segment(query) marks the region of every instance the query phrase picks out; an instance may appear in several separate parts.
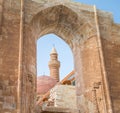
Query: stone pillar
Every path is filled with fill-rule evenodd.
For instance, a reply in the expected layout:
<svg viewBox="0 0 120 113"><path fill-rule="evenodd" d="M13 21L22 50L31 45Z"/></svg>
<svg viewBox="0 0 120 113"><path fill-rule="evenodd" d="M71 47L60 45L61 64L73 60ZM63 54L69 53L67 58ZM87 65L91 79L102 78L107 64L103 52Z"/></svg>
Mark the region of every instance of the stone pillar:
<svg viewBox="0 0 120 113"><path fill-rule="evenodd" d="M21 1L19 0L0 0L0 113L19 113L19 109L18 105L20 98L19 99L18 88L18 76L19 60L19 48L20 42L19 44L20 34L20 21L21 5Z"/></svg>

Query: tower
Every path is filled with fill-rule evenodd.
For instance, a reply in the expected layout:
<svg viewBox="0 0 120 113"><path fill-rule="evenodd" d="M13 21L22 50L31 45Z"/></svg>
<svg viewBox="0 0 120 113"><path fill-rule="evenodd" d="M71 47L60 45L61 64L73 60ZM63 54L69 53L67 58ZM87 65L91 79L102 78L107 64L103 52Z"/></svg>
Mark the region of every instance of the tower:
<svg viewBox="0 0 120 113"><path fill-rule="evenodd" d="M48 64L49 66L50 72L50 76L56 79L58 83L59 81L59 74L60 62L58 60L58 55L56 50L53 46L51 53L50 54L50 60Z"/></svg>

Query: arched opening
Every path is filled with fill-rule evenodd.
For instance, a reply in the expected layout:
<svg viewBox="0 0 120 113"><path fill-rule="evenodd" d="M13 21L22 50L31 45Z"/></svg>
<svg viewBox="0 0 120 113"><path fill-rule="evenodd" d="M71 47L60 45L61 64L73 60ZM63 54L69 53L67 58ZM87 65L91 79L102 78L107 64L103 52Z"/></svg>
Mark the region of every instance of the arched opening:
<svg viewBox="0 0 120 113"><path fill-rule="evenodd" d="M39 38L41 39L38 39L37 44L37 76L44 75L42 74L49 75L50 75L50 71L49 68L48 63L50 59L50 54L53 47L55 47L57 51L58 55L58 59L60 62L60 80L61 80L69 73L73 70L74 70L74 67L73 54L71 50L71 49L66 42L56 35L52 34L48 34L46 35L45 35Z"/></svg>
<svg viewBox="0 0 120 113"><path fill-rule="evenodd" d="M56 35L54 34L48 34L43 36L38 39L37 44L37 76L38 74L37 81L37 103L42 107L44 103L49 104L49 99L54 98L49 96L53 93L50 93L51 90L55 89L56 86L57 88L57 84L61 84L58 86L60 87L61 85L61 90L63 90L63 88L69 89L70 91L69 86L63 86L66 85L70 85L71 88L73 86L75 93L75 78L73 56L71 49L66 42ZM57 56L57 57L56 61L55 59L52 60L54 53L52 52L56 52ZM56 66L55 61L60 62L59 67L59 68ZM60 96L63 98L64 98L63 95ZM55 65L53 66L51 68L51 65ZM58 80L56 78L57 75ZM49 95L45 95L49 93ZM52 50L55 49L55 51ZM56 72L58 74L56 75ZM57 82L56 81L54 80L57 80ZM55 103L54 100L53 102ZM60 88L58 89L59 90ZM65 99L64 100L65 102Z"/></svg>
<svg viewBox="0 0 120 113"><path fill-rule="evenodd" d="M32 35L37 41L37 38L45 35L51 33L53 33L58 36L62 39L68 44L72 51L73 51L74 47L73 47L75 43L71 42L75 39L73 38L79 37L78 34L79 25L81 25L82 20L79 22L77 14L72 11L68 8L62 5L60 5L58 6L52 7L44 10L44 11L39 12L33 19L31 24L32 24L33 29L32 30ZM53 94L57 94L58 90L59 90L60 90L61 94L59 94L63 97L65 97L65 94L69 97L70 92L74 93L71 95L74 97L70 98L69 99L69 103L67 98L62 99L63 103L61 103L61 106L66 109L67 108L71 106L71 101L73 105L76 110L77 105L76 95L76 90L75 86L72 88L69 86L65 86L63 89L63 85L60 85L55 87ZM42 97L42 102L41 100L41 95L39 100L38 98L38 100L37 105L41 105L41 103L48 100L47 105L48 106L52 104L51 108L57 106L59 109L60 105L58 107L58 103L61 101L57 99L58 95L51 97L51 92L49 92ZM69 84L72 80L72 84L75 85L75 74L73 71L62 81L62 84ZM74 50L73 56L75 55L75 51L77 50ZM69 92L63 93L61 92L67 91ZM49 98L51 100L52 98L52 103L50 100L49 102ZM60 87L58 88L56 88L56 87ZM64 103L68 102L67 103L67 104ZM76 44L77 46L77 43ZM66 87L66 90L65 89ZM39 99L39 96L38 97Z"/></svg>
<svg viewBox="0 0 120 113"><path fill-rule="evenodd" d="M86 59L93 59L91 54L90 56L92 49L87 52L85 51L88 49L86 45L88 44L86 42L85 44L81 43L90 36L94 31L89 28L91 27L90 25L85 23L85 25L84 26L85 19L82 18L84 17L78 17L78 14L73 11L67 7L63 5L57 5L59 6L50 7L40 11L40 12L35 15L34 16L30 24L30 27L27 27L27 32L26 44L27 46L25 55L27 53L28 53L26 59L27 57L26 64L29 66L26 66L28 70L27 69L28 72L34 74L32 75L36 75L36 54L33 53L36 53L36 43L38 39L38 38L50 33L54 33L55 34L65 41L69 46L71 49L73 53L74 58L75 74L76 78L77 76L76 82L77 95L75 90L74 94L78 96L79 101L81 98L84 99L81 95L84 94L85 90L92 84L92 81L90 81L90 78L92 78L94 73L92 69L93 74L90 74L92 68L91 67L91 63L88 64L89 60L87 61ZM94 40L96 44L96 40L91 37L91 39L88 43L89 43L91 44ZM33 76L34 82L35 80L34 85L36 84L36 76ZM87 53L89 57L84 57ZM41 105L39 101L37 105ZM31 94L33 95L36 93L34 92ZM75 100L75 103L77 103L77 100ZM35 88L33 89L36 89L36 85ZM45 100L47 99L45 98L44 98ZM28 101L30 101L29 98ZM81 105L81 100L80 103ZM28 35L29 33L29 37Z"/></svg>
<svg viewBox="0 0 120 113"><path fill-rule="evenodd" d="M32 98L32 95L35 95L36 86L36 65L36 46L38 38L50 33L53 33L58 36L62 39L68 44L71 49L74 57L77 52L75 45L76 46L77 46L79 42L73 43L75 41L74 39L79 37L79 26L83 25L81 24L82 20L80 21L78 18L77 14L70 9L62 5L58 5L58 6L51 7L41 11L33 17L32 21L31 22L30 27L27 27L26 35L24 48L25 46L25 44L27 48L25 48L24 53L25 55L26 53L25 59L24 59L27 65L26 64L27 71L25 72L27 75L28 71L32 77L33 81L33 82L31 85L31 87L35 86L31 91L31 96ZM73 88L69 88L69 92L65 92L69 94L68 95L72 92L74 93L74 98L74 102L72 102L75 108L77 106L76 103L76 97L75 99L76 94L75 87ZM31 98L27 98L26 97L26 102L28 101L32 101L35 99ZM73 72L69 74L67 80L71 75L72 73L72 76L74 72ZM68 84L69 81L66 82L62 81L64 84ZM71 106L70 103L71 103L70 101L67 105ZM40 105L40 101L39 101L37 105ZM29 92L28 96L29 97L30 93ZM34 104L31 104L31 106L33 105L34 107ZM60 104L63 105L64 108L64 104ZM74 65L76 61L77 62L76 60L74 63ZM66 95L63 95L63 96L64 97ZM73 99L71 98L68 100ZM61 91L63 89L62 87ZM72 91L70 91L70 90L74 90ZM64 94L65 94L66 93L61 93ZM46 100L46 98L43 99ZM66 87L68 88L67 85ZM64 92L63 90L62 92Z"/></svg>

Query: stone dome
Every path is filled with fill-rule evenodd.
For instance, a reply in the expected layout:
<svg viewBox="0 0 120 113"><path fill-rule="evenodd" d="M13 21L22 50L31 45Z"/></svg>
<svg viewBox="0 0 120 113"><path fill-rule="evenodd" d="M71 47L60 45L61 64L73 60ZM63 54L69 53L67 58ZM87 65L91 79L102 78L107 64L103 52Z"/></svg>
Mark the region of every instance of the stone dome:
<svg viewBox="0 0 120 113"><path fill-rule="evenodd" d="M54 87L57 82L56 79L53 78L49 76L43 75L42 76L38 76L37 79L37 93L38 95L42 95L49 91L50 89Z"/></svg>

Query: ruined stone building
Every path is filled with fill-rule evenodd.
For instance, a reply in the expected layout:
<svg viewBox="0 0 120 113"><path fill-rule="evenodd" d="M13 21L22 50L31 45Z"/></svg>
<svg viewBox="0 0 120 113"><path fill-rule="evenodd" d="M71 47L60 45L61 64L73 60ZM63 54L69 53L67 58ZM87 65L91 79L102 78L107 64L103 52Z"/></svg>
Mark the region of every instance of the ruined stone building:
<svg viewBox="0 0 120 113"><path fill-rule="evenodd" d="M75 70L76 88L75 87L76 93L77 109L76 113L120 113L120 24L114 23L113 18L111 13L98 10L95 6L91 6L78 3L74 2L70 0L0 0L0 113L35 113L36 99L36 83L37 79L36 74L36 43L37 39L44 35L49 33L53 33L57 35L63 39L70 47L73 53Z"/></svg>

